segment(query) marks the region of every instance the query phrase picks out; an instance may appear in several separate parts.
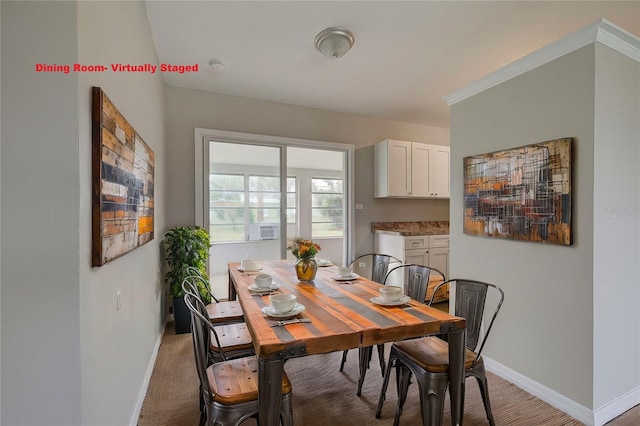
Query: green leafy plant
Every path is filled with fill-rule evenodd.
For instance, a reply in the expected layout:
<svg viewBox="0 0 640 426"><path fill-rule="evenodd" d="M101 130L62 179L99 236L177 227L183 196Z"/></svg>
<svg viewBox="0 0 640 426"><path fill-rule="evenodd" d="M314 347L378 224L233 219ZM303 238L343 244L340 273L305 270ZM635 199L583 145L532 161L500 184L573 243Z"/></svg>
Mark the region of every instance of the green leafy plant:
<svg viewBox="0 0 640 426"><path fill-rule="evenodd" d="M172 229L163 235L167 255L166 260L170 269L165 275L165 282L169 284L171 294L174 299L183 297L182 283L187 277L199 276L194 281L198 288L203 301L207 304L211 302L206 264L209 255L210 237L206 230L200 227L180 226Z"/></svg>

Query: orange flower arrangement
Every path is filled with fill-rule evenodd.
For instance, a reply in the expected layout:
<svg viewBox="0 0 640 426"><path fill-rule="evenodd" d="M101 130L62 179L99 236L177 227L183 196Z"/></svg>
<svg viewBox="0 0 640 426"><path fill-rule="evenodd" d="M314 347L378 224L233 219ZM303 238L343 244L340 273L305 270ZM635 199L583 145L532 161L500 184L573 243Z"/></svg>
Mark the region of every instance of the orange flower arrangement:
<svg viewBox="0 0 640 426"><path fill-rule="evenodd" d="M299 237L294 239L293 244L289 248L294 256L298 259L305 261L312 260L321 249L319 245L310 240L304 239Z"/></svg>

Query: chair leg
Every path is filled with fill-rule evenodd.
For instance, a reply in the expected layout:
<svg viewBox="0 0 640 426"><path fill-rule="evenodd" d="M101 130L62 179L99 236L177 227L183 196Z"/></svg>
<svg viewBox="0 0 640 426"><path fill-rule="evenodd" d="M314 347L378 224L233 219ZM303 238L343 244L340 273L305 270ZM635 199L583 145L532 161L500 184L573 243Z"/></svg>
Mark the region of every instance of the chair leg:
<svg viewBox="0 0 640 426"><path fill-rule="evenodd" d="M400 363L398 362L396 365L396 370L399 371L399 377L398 390L399 394L398 401L396 407L396 411L394 419L394 426L398 426L399 422L400 415L402 414L403 407L407 397L410 381L411 375L411 371Z"/></svg>
<svg viewBox="0 0 640 426"><path fill-rule="evenodd" d="M382 407L385 399L386 399L386 393L393 363L394 359L393 352L392 352L389 359L388 367L385 372L384 377L383 383L380 394L377 408L375 416L376 418L380 419Z"/></svg>
<svg viewBox="0 0 640 426"><path fill-rule="evenodd" d="M384 352L384 344L379 344L381 345L377 345L377 349L381 370L381 374L383 378L385 375L385 371L386 365L385 367Z"/></svg>
<svg viewBox="0 0 640 426"><path fill-rule="evenodd" d="M342 358L339 371L342 372L345 364L346 362L348 350L344 350L342 356Z"/></svg>
<svg viewBox="0 0 640 426"><path fill-rule="evenodd" d="M357 391L357 396L360 397L362 388L364 381L368 365L372 350L372 346L368 346L370 347L359 348L359 379Z"/></svg>
<svg viewBox="0 0 640 426"><path fill-rule="evenodd" d="M486 379L486 374L484 374L484 368L481 372L480 370L477 375L473 375L476 377L481 394L487 418L489 422L490 426L495 426L495 421L491 409L488 388L488 383Z"/></svg>

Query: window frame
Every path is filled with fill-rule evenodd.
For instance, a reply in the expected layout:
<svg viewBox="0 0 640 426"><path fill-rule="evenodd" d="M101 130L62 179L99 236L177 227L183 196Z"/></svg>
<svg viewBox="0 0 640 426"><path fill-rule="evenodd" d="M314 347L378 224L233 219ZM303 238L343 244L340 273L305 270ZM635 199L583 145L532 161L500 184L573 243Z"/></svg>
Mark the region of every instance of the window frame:
<svg viewBox="0 0 640 426"><path fill-rule="evenodd" d="M194 189L195 197L194 221L197 226L208 227L208 217L205 213L209 212L208 197L204 197L204 189L207 185L209 165L209 143L214 141L279 147L281 151L281 179L286 179L286 147L295 147L339 151L345 153L343 169L346 182L345 189L345 229L343 237L343 261L347 262L353 255L354 227L354 162L355 145L349 144L255 134L200 128L195 128L194 149L194 154L195 165L194 169L195 181ZM286 226L280 226L280 244L281 258L285 259L287 255ZM282 215L286 216L286 202L282 202ZM282 186L286 188L286 181L282 181ZM300 187L296 190L300 193ZM297 208L299 213L299 204Z"/></svg>

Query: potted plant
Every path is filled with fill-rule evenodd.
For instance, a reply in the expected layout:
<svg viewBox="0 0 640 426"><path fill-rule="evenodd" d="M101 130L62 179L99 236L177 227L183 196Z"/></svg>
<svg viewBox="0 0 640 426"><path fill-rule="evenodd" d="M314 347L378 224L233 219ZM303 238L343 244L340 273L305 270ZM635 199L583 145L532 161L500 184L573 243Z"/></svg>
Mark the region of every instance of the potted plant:
<svg viewBox="0 0 640 426"><path fill-rule="evenodd" d="M175 329L177 334L190 332L191 315L183 300L184 293L181 285L187 277L198 275L199 279L194 280L198 287L201 299L207 304L211 302L209 288L209 282L206 268L209 251L211 245L209 236L205 229L197 226L178 226L164 234L164 242L167 255L166 259L169 269L165 276L165 282L169 284L170 293L173 298L173 310L175 321Z"/></svg>

